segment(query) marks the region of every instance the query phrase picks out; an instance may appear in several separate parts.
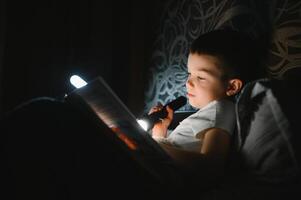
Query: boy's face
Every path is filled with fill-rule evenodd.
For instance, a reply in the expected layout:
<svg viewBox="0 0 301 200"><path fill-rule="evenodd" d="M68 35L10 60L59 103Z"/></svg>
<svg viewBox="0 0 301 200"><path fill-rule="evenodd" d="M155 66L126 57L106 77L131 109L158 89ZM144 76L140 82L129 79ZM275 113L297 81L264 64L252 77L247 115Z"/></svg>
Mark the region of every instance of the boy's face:
<svg viewBox="0 0 301 200"><path fill-rule="evenodd" d="M187 94L187 98L189 99L189 103L194 107L199 108L199 109L207 105L209 102L226 97L227 86L223 80L222 82L222 70L218 67L218 63L216 58L212 56L206 55L202 55L194 53L195 54L189 54L187 66L188 68L188 78L186 82Z"/></svg>

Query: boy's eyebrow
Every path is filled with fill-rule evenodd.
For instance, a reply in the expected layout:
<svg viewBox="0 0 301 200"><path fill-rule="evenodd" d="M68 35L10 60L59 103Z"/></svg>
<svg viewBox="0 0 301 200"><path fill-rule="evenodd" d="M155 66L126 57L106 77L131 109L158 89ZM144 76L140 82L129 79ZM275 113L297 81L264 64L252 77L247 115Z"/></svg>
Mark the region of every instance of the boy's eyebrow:
<svg viewBox="0 0 301 200"><path fill-rule="evenodd" d="M199 72L204 72L208 74L213 77L220 78L221 74L220 75L218 71L214 71L206 68L200 68L196 70ZM189 70L188 73L191 73Z"/></svg>
<svg viewBox="0 0 301 200"><path fill-rule="evenodd" d="M197 69L197 71L204 72L214 76L217 76L216 72L213 71L209 69L203 68L199 68L201 69Z"/></svg>
<svg viewBox="0 0 301 200"><path fill-rule="evenodd" d="M205 68L201 68L199 69L195 70L197 71L210 73L214 73L210 70ZM188 71L189 73L189 70Z"/></svg>
<svg viewBox="0 0 301 200"><path fill-rule="evenodd" d="M208 69L204 68L199 68L201 69L197 69L197 71L202 71L210 73L212 73L212 71Z"/></svg>

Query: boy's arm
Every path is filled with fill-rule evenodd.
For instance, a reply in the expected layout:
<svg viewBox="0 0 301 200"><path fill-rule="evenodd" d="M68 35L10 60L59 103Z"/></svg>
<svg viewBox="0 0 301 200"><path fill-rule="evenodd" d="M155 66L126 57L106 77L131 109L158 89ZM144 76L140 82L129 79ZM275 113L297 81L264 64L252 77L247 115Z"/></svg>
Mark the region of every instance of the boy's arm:
<svg viewBox="0 0 301 200"><path fill-rule="evenodd" d="M222 175L227 157L229 149L230 142L230 138L229 134L225 131L217 128L212 128L207 130L204 134L202 145L200 152L187 151L164 143L160 143L161 147L179 164L197 171L201 173L205 173L210 176L217 176Z"/></svg>

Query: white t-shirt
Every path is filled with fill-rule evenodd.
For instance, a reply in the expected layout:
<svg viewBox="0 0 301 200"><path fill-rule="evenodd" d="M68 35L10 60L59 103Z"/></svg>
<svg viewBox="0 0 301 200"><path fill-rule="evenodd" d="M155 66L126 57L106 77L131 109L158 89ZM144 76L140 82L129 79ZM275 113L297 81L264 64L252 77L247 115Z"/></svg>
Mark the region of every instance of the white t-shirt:
<svg viewBox="0 0 301 200"><path fill-rule="evenodd" d="M224 130L230 134L233 134L235 126L236 121L235 114L235 107L234 103L228 100L222 99L224 100L216 100L211 102L207 105L193 114L186 118L170 133L166 139L171 144L189 151L195 151L199 152L200 150L202 139L202 135L207 129L212 128L219 128Z"/></svg>

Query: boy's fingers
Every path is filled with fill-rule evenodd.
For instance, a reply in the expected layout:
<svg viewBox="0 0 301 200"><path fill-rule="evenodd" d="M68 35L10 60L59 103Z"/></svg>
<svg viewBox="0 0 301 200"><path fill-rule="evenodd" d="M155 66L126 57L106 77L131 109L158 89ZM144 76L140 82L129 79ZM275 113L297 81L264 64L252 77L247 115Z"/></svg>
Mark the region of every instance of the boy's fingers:
<svg viewBox="0 0 301 200"><path fill-rule="evenodd" d="M171 120L173 119L173 113L174 113L173 109L172 109L168 106L167 105L166 109L168 113L167 118Z"/></svg>
<svg viewBox="0 0 301 200"><path fill-rule="evenodd" d="M151 109L148 114L151 114L157 111L155 108L151 108Z"/></svg>
<svg viewBox="0 0 301 200"><path fill-rule="evenodd" d="M162 104L158 103L158 105L151 108L148 114L151 114L155 112L159 111L163 108ZM160 104L160 105L159 106L159 104Z"/></svg>
<svg viewBox="0 0 301 200"><path fill-rule="evenodd" d="M172 110L169 106L166 106L167 111L169 112L173 112L173 108Z"/></svg>

